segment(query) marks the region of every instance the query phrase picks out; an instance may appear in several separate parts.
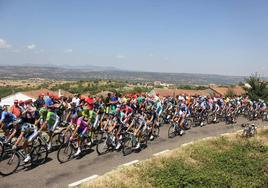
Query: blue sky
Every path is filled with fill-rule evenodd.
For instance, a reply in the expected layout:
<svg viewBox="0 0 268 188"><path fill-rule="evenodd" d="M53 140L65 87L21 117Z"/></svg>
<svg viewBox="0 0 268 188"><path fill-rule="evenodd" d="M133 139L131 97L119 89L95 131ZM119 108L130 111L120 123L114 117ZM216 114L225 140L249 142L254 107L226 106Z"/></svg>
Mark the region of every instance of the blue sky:
<svg viewBox="0 0 268 188"><path fill-rule="evenodd" d="M250 0L160 0L54 0L0 0L0 65L20 65L29 64L34 65L38 64L53 65L89 65L112 66L129 70L168 72L207 73L230 75L249 75L256 72L268 77L268 1Z"/></svg>

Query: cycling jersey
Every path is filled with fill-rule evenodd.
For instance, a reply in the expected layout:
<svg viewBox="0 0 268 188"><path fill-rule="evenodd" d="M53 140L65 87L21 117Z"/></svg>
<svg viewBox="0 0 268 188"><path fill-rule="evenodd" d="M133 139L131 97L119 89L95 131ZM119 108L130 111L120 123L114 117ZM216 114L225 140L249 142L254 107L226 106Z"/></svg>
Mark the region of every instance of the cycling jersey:
<svg viewBox="0 0 268 188"><path fill-rule="evenodd" d="M38 134L37 127L32 124L28 123L23 123L21 127L20 126L20 131L24 133L24 138L28 141L32 141Z"/></svg>
<svg viewBox="0 0 268 188"><path fill-rule="evenodd" d="M54 132L59 123L59 118L54 112L50 112L50 110L47 114L46 118L48 130L52 132Z"/></svg>
<svg viewBox="0 0 268 188"><path fill-rule="evenodd" d="M83 117L79 117L81 118L78 118L76 123L79 127L77 131L77 133L80 137L84 136L88 129L88 125L86 121L84 121Z"/></svg>
<svg viewBox="0 0 268 188"><path fill-rule="evenodd" d="M11 128L10 127L15 120L16 122L16 116L10 112L8 112L4 111L3 113L2 111L1 120L7 127L7 128Z"/></svg>

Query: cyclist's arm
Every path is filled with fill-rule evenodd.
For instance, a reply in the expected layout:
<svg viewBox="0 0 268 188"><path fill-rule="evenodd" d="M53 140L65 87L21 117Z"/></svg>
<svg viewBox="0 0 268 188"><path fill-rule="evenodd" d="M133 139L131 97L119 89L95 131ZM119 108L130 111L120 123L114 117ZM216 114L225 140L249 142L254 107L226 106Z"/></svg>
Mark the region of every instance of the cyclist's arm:
<svg viewBox="0 0 268 188"><path fill-rule="evenodd" d="M74 130L72 135L71 138L74 138L77 132L79 127L81 126L79 125L78 124L75 128L75 130Z"/></svg>
<svg viewBox="0 0 268 188"><path fill-rule="evenodd" d="M135 135L138 133L142 126L142 124L141 124L135 129L134 134Z"/></svg>
<svg viewBox="0 0 268 188"><path fill-rule="evenodd" d="M19 136L14 145L15 146L17 146L21 141L24 135L24 132L21 132Z"/></svg>
<svg viewBox="0 0 268 188"><path fill-rule="evenodd" d="M153 115L152 115L150 120L147 120L147 124L152 122L154 117Z"/></svg>
<svg viewBox="0 0 268 188"><path fill-rule="evenodd" d="M7 140L8 143L13 137L14 137L17 132L17 131L16 127L9 136Z"/></svg>
<svg viewBox="0 0 268 188"><path fill-rule="evenodd" d="M46 128L48 121L46 120L42 125L39 130L39 132L43 130L45 126Z"/></svg>
<svg viewBox="0 0 268 188"><path fill-rule="evenodd" d="M67 122L71 114L71 110L67 115L65 121Z"/></svg>
<svg viewBox="0 0 268 188"><path fill-rule="evenodd" d="M41 119L41 117L35 121L34 125L36 126L40 123Z"/></svg>

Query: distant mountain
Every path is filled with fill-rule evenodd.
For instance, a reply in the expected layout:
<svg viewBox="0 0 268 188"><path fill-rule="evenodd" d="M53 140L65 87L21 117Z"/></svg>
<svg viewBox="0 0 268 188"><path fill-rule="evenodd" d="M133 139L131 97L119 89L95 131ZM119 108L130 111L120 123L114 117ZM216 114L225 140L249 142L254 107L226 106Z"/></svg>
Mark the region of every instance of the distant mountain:
<svg viewBox="0 0 268 188"><path fill-rule="evenodd" d="M20 65L13 65L8 67L23 67L23 68L27 67L31 67L48 68L56 68L73 69L78 70L95 71L112 71L121 70L117 68L112 66L103 66L85 65L68 65L62 66L62 65L44 64L24 64ZM0 67L5 67L1 65L0 65Z"/></svg>
<svg viewBox="0 0 268 188"><path fill-rule="evenodd" d="M115 68L117 67L107 66L101 66L85 65L76 65L74 66L70 65L66 65L68 66L64 66L64 68L69 69L81 70L86 71L84 70L89 71L118 71L121 69Z"/></svg>
<svg viewBox="0 0 268 188"><path fill-rule="evenodd" d="M52 79L73 80L103 79L120 80L126 80L132 82L158 81L176 84L189 85L206 85L211 83L224 85L227 84L236 84L240 82L240 81L244 81L245 77L239 76L227 76L219 75L201 74L179 73L168 73L146 72L142 72L126 71L111 67L92 66L68 66L64 67L50 66L0 66L0 78L5 79L11 79L44 78Z"/></svg>

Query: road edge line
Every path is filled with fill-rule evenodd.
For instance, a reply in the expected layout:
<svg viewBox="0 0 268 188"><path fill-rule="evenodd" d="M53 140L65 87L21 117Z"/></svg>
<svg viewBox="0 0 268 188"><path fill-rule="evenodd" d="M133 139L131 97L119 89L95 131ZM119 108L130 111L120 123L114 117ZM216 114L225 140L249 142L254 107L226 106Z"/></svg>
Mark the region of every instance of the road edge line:
<svg viewBox="0 0 268 188"><path fill-rule="evenodd" d="M165 150L164 150L160 152L153 154L154 157L160 156L161 155L170 151L171 150L167 149Z"/></svg>
<svg viewBox="0 0 268 188"><path fill-rule="evenodd" d="M72 183L67 185L69 186L67 187L71 188L76 187L81 184L87 182L88 182L98 177L98 175L94 174L96 175L93 175L91 176L80 180Z"/></svg>
<svg viewBox="0 0 268 188"><path fill-rule="evenodd" d="M129 166L135 164L139 162L139 160L133 160L133 161L120 165L123 166Z"/></svg>

